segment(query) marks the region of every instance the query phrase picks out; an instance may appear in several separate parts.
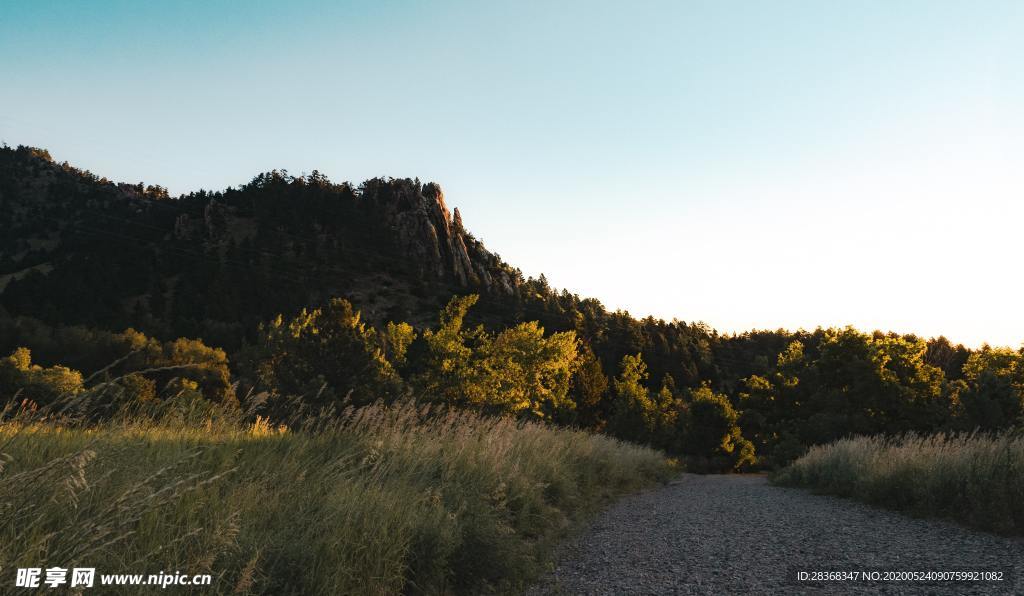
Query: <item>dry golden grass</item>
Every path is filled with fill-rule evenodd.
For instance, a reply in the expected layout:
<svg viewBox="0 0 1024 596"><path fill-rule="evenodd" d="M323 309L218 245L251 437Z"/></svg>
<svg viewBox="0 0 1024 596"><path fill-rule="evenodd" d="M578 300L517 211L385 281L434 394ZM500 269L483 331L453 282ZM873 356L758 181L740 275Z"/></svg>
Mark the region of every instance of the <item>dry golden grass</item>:
<svg viewBox="0 0 1024 596"><path fill-rule="evenodd" d="M9 586L16 567L75 566L97 567L97 573L212 573L215 593L318 594L471 593L514 590L542 568L552 547L572 522L614 496L668 476L671 467L660 453L587 433L454 412L434 412L407 404L393 407L374 406L352 411L313 432L275 428L263 420L248 426L213 418L199 425L186 422L130 420L89 428L69 428L50 423L0 424L0 568Z"/></svg>
<svg viewBox="0 0 1024 596"><path fill-rule="evenodd" d="M1004 533L1024 534L1024 435L1016 431L996 435L978 434L962 434L921 436L913 434L891 439L880 437L856 437L813 448L805 455L775 475L774 481L783 485L807 487L825 493L849 497L919 515L951 518L984 529Z"/></svg>

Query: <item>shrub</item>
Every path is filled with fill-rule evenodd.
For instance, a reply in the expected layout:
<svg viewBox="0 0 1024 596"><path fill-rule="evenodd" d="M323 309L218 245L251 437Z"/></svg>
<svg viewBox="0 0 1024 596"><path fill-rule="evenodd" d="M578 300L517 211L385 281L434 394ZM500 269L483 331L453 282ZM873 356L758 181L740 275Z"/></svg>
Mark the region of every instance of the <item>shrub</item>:
<svg viewBox="0 0 1024 596"><path fill-rule="evenodd" d="M0 360L0 399L9 399L16 396L21 400L26 400L45 406L57 401L61 396L78 394L84 390L83 376L80 372L59 365L46 368L32 364L30 350L22 347L17 349L9 356Z"/></svg>
<svg viewBox="0 0 1024 596"><path fill-rule="evenodd" d="M738 415L725 395L714 393L708 386L703 386L690 392L690 397L686 404L682 434L682 452L687 455L695 468L702 471L716 471L737 470L754 465L756 461L753 444L743 437L740 429L737 425Z"/></svg>

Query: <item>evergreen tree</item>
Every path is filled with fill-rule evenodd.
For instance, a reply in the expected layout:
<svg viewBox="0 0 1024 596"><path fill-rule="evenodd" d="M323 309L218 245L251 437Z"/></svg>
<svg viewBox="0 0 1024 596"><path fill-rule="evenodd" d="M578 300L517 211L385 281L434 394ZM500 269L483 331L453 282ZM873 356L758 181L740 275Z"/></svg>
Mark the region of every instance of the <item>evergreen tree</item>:
<svg viewBox="0 0 1024 596"><path fill-rule="evenodd" d="M260 380L278 394L285 396L301 396L303 403L313 409L340 407L346 403L365 404L381 399L388 400L397 396L400 390L400 380L378 344L376 332L361 322L359 314L346 299L332 299L324 308L302 311L287 323L280 315L263 327L255 367Z"/></svg>

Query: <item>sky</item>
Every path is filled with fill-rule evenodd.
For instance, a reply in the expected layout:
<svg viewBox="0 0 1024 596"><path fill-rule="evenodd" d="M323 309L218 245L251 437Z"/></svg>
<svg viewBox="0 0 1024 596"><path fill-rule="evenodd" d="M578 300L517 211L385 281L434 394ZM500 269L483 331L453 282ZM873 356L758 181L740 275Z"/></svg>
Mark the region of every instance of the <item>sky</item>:
<svg viewBox="0 0 1024 596"><path fill-rule="evenodd" d="M1024 249L1024 3L1016 1L683 2L408 2L398 1L178 2L0 0L0 142L46 147L56 159L116 180L164 185L175 193L234 186L274 167L297 174L318 169L336 181L392 176L437 181L475 236L529 276L545 273L551 284L640 315L705 322L722 331L847 325L1019 347L1024 341Z"/></svg>

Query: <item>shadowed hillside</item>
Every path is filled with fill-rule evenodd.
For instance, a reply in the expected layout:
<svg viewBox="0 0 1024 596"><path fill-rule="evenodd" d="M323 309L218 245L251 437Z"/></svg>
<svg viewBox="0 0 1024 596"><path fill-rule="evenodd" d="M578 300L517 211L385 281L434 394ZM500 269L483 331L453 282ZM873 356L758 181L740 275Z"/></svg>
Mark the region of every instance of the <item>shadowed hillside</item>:
<svg viewBox="0 0 1024 596"><path fill-rule="evenodd" d="M159 335L201 335L212 342L231 347L256 329L256 324L280 312L291 312L334 296L345 296L358 303L370 320L416 316L436 310L436 296L447 300L453 293L470 291L510 298L517 294L523 278L464 230L457 208L453 218L439 186L406 179L372 179L358 186L335 184L316 172L307 177L292 177L283 172L269 172L236 189L213 193L202 191L171 199L161 186L119 184L50 160L47 152L23 147L0 151L0 203L1 207L0 284L5 309L56 324L84 324L116 329L131 325Z"/></svg>

